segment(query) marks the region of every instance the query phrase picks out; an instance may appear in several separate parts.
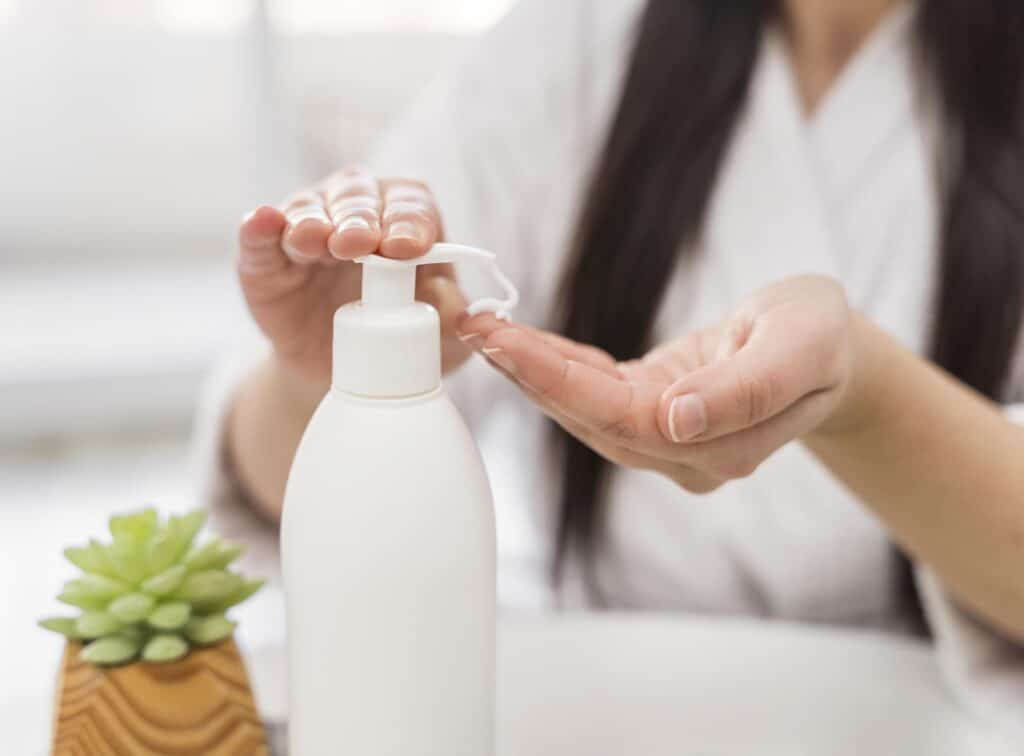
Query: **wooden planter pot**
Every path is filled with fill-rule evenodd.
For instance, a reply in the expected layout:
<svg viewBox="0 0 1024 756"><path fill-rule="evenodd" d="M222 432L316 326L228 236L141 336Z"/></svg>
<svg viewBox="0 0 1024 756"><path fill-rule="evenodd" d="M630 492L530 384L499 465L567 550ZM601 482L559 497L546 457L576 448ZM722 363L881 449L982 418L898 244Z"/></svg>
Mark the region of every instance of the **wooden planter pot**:
<svg viewBox="0 0 1024 756"><path fill-rule="evenodd" d="M215 646L191 652L180 661L164 664L135 663L119 667L100 668L79 660L80 645L68 642L61 665L56 702L52 755L57 756L268 756L264 729L256 708L245 668L233 639Z"/></svg>

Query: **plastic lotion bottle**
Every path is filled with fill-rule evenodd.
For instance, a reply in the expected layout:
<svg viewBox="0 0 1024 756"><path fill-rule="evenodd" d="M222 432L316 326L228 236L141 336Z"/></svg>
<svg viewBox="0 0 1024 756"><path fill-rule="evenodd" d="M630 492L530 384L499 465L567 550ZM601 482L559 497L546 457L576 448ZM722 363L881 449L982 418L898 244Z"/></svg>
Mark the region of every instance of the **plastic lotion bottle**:
<svg viewBox="0 0 1024 756"><path fill-rule="evenodd" d="M473 260L487 264L506 291L506 300L480 299L469 311L496 310L499 315L517 303L517 291L499 272L492 252L440 243L418 260L398 261L375 255L363 257L362 301L340 307L334 318L332 387L312 417L296 453L285 493L281 542L288 629L290 702L290 753L300 756L487 756L493 753L495 610L495 537L492 498L482 462L470 433L441 386L439 317L431 306L414 301L416 265Z"/></svg>

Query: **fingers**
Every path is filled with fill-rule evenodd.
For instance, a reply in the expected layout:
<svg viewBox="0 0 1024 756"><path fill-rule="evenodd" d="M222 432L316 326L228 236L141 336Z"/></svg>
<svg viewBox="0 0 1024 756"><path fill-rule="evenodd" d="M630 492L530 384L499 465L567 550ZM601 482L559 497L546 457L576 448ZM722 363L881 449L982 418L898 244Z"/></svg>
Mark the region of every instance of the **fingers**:
<svg viewBox="0 0 1024 756"><path fill-rule="evenodd" d="M423 184L409 179L388 179L380 181L383 194L383 206L381 216L383 228L383 237L380 243L380 253L384 256L401 259L407 259L421 256L437 241L442 238L440 215L431 191Z"/></svg>
<svg viewBox="0 0 1024 756"><path fill-rule="evenodd" d="M381 240L381 215L383 204L377 179L367 172L357 169L346 169L333 174L324 183L323 196L333 229L326 242L326 250L336 259L349 260L372 253L377 250Z"/></svg>
<svg viewBox="0 0 1024 756"><path fill-rule="evenodd" d="M659 426L665 438L677 443L708 440L749 428L772 418L808 394L829 387L827 377L830 372L824 365L828 362L827 345L818 345L796 333L786 333L781 339L778 335L751 340L730 355L692 371L677 381L664 392L658 411ZM724 347L722 353L729 354L730 348Z"/></svg>
<svg viewBox="0 0 1024 756"><path fill-rule="evenodd" d="M281 238L287 227L287 221L283 213L273 207L260 207L246 216L243 220L239 231L239 249L236 266L238 274L246 300L251 306L279 300L281 296L302 286L309 280L312 270L309 266L293 264L282 248Z"/></svg>
<svg viewBox="0 0 1024 756"><path fill-rule="evenodd" d="M288 259L281 247L281 236L287 224L285 216L275 208L263 206L250 213L243 219L239 232L239 252L238 263L239 271L244 275L259 275L279 272L288 265Z"/></svg>
<svg viewBox="0 0 1024 756"><path fill-rule="evenodd" d="M743 478L753 474L761 462L787 443L802 436L821 422L834 403L834 397L828 392L819 391L806 396L768 420L738 433L722 436L712 440L679 447L684 450L691 465L723 480Z"/></svg>
<svg viewBox="0 0 1024 756"><path fill-rule="evenodd" d="M660 439L656 414L663 385L629 382L587 364L568 359L545 339L520 328L507 327L492 333L487 339L482 350L485 355L539 397L553 404L575 421L625 443L643 438Z"/></svg>
<svg viewBox="0 0 1024 756"><path fill-rule="evenodd" d="M477 316L469 326L493 329L482 350L497 368L521 385L526 395L567 432L613 463L632 468L651 470L664 474L689 491L701 494L719 487L725 480L712 474L648 452L650 446L665 447L657 431L655 415L658 398L663 384L629 384L621 378L611 357L601 350L579 344L563 337L519 326L511 327L491 317ZM592 365L574 361L566 353L575 354L591 360ZM533 340L537 351L531 359L527 340ZM521 333L523 344L514 344L519 338L515 333Z"/></svg>
<svg viewBox="0 0 1024 756"><path fill-rule="evenodd" d="M618 363L605 351L593 346L579 343L557 334L516 323L514 327L540 338L567 359L587 365L617 379L622 375ZM472 317L466 317L457 323L460 337L475 348L480 349L491 334L501 329L509 328L510 324L506 321L497 319L492 313L483 313Z"/></svg>
<svg viewBox="0 0 1024 756"><path fill-rule="evenodd" d="M283 210L287 225L281 239L282 249L291 260L299 264L326 263L352 259L379 251L382 255L402 259L414 258L423 254L442 237L440 214L430 190L422 183L409 179L389 179L378 181L372 174L360 169L345 169L329 176L318 188L301 192L288 199Z"/></svg>
<svg viewBox="0 0 1024 756"><path fill-rule="evenodd" d="M283 212L287 224L281 237L281 247L291 261L301 265L308 265L328 259L327 241L333 231L333 226L324 206L323 197L319 191L307 190L291 196L284 205Z"/></svg>
<svg viewBox="0 0 1024 756"><path fill-rule="evenodd" d="M614 439L607 434L599 432L571 418L557 406L536 395L530 395L532 399L543 409L548 416L568 433L609 461L620 466L659 472L670 477L689 490L710 491L711 478L695 470L642 453L616 443Z"/></svg>

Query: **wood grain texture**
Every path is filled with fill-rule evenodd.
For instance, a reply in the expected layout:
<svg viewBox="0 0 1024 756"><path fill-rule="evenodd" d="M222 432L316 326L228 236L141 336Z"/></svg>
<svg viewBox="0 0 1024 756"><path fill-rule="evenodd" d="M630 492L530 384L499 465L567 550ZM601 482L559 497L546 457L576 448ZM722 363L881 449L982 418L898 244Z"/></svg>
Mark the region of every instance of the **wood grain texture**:
<svg viewBox="0 0 1024 756"><path fill-rule="evenodd" d="M194 651L180 661L167 664L137 663L115 668L100 668L79 660L80 644L67 643L61 666L54 723L52 755L57 756L268 756L269 750L242 659L232 639L211 648Z"/></svg>

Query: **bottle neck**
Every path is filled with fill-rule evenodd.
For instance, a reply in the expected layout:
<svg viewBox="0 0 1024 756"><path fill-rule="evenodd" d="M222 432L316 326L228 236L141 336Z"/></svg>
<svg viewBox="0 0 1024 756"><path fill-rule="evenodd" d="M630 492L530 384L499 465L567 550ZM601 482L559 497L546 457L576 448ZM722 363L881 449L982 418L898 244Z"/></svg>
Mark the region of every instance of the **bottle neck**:
<svg viewBox="0 0 1024 756"><path fill-rule="evenodd" d="M443 386L439 385L432 390L408 396L394 397L366 396L350 393L332 385L329 394L333 399L353 405L366 406L377 406L396 407L419 404L436 399L444 394Z"/></svg>
<svg viewBox="0 0 1024 756"><path fill-rule="evenodd" d="M396 306L367 305L357 302L342 307L335 313L332 364L332 390L364 398L385 399L409 398L427 394L439 388L441 383L440 324L436 311L428 305L417 302Z"/></svg>

